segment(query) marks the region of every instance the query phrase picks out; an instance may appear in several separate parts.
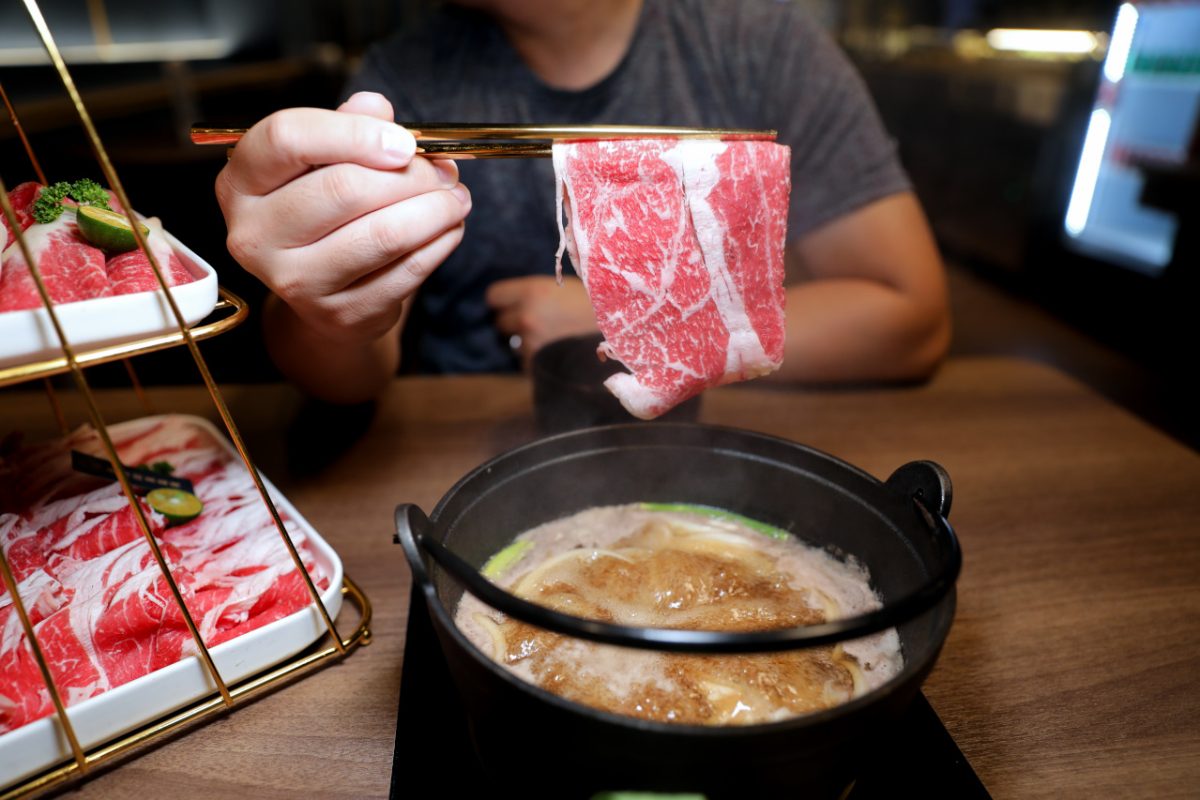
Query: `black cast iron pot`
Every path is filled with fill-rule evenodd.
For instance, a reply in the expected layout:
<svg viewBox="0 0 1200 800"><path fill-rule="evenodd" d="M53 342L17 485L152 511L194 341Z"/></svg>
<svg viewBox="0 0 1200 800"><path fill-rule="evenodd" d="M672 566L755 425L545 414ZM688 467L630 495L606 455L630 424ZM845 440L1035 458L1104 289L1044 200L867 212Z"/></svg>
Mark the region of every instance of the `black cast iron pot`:
<svg viewBox="0 0 1200 800"><path fill-rule="evenodd" d="M785 440L742 431L686 423L593 428L545 439L501 455L467 475L447 493L428 518L412 504L396 508L397 542L403 545L465 707L478 755L499 786L523 796L588 797L593 791L622 789L705 792L710 798L771 796L800 791L806 797L839 797L877 747L886 747L892 723L904 711L933 665L952 623L961 552L946 518L952 495L943 468L926 460L905 465L884 482L826 454ZM486 560L526 529L596 506L637 502L692 503L723 508L780 527L808 543L853 555L866 564L885 608L862 616L816 626L745 634L634 628L569 617L520 600L483 579L478 572ZM649 722L612 714L571 702L519 680L473 646L456 628L452 618L465 586L494 608L543 627L597 641L662 650L712 652L776 651L845 640L895 626L899 630L905 663L901 674L872 693L830 710L775 723L738 727L710 727Z"/></svg>

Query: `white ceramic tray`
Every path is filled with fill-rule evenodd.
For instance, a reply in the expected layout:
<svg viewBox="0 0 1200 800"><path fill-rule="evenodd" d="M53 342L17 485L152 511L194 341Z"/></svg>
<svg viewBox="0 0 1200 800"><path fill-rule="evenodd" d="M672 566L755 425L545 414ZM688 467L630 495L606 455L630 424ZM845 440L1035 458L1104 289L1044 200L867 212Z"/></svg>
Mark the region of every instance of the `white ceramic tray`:
<svg viewBox="0 0 1200 800"><path fill-rule="evenodd" d="M179 330L162 290L99 298L57 305L55 309L70 344L77 349L116 344ZM44 308L0 313L0 368L61 356L62 352L49 316ZM172 288L172 293L188 325L192 325L206 317L214 308L218 294L217 277L214 268L168 233L166 239L186 268L200 278L190 283Z"/></svg>
<svg viewBox="0 0 1200 800"><path fill-rule="evenodd" d="M197 656L192 656L69 707L67 711L81 745L85 749L111 739L216 691L216 687ZM231 684L259 672L297 653L320 638L327 630L316 608L311 604L289 616L211 648L210 653L225 683ZM52 714L0 736L0 790L61 762L69 761L73 756L56 714ZM336 619L342 604L343 567L337 554L264 476L264 481L280 513L288 516L307 537L315 561L330 578L329 587L322 592L322 600L331 617ZM224 435L205 419L187 416L188 420L205 429L241 464L240 459ZM110 430L119 431L122 425L113 425Z"/></svg>

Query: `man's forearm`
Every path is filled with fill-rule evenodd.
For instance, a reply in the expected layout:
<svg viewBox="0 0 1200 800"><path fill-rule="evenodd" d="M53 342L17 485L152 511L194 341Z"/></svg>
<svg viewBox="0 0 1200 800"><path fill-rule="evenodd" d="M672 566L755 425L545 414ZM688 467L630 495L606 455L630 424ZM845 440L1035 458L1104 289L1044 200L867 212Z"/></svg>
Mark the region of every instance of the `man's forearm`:
<svg viewBox="0 0 1200 800"><path fill-rule="evenodd" d="M788 245L789 273L795 282L787 292L787 341L783 366L777 374L780 379L816 383L840 383L914 380L928 377L944 357L949 344L951 329L944 269L929 227L915 196L907 192L880 199L836 219Z"/></svg>
<svg viewBox="0 0 1200 800"><path fill-rule="evenodd" d="M330 340L306 325L285 303L272 295L264 306L264 333L268 350L274 362L284 374L306 393L325 401L345 404L368 401L380 395L399 366L399 323L377 340L359 344L348 344Z"/></svg>
<svg viewBox="0 0 1200 800"><path fill-rule="evenodd" d="M812 281L789 288L787 299L787 340L783 365L773 377L781 380L817 383L837 383L911 380L928 377L944 357L950 338L950 322L941 306L923 306L898 290L868 279L844 278Z"/></svg>

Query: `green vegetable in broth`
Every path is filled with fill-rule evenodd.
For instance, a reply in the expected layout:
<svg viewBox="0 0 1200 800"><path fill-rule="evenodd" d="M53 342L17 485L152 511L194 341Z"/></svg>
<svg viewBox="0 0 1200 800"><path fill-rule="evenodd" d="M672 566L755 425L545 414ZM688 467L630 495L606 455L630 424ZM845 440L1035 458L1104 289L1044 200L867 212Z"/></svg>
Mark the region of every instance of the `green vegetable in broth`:
<svg viewBox="0 0 1200 800"><path fill-rule="evenodd" d="M482 574L489 579L497 578L517 563L533 545L530 541L515 541L491 557L481 570Z"/></svg>
<svg viewBox="0 0 1200 800"><path fill-rule="evenodd" d="M724 520L737 523L776 540L786 540L790 538L790 534L780 528L722 509L703 505L682 503L640 503L639 508L648 511L690 513L702 515L713 519Z"/></svg>

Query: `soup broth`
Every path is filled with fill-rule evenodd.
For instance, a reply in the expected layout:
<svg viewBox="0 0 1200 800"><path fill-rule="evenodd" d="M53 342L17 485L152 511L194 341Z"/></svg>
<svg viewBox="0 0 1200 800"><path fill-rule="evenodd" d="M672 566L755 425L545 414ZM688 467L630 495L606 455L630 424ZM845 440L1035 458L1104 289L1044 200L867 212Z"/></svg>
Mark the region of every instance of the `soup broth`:
<svg viewBox="0 0 1200 800"><path fill-rule="evenodd" d="M816 624L877 609L882 604L870 587L868 571L852 558L844 561L758 523L719 511L634 504L591 509L529 530L495 556L483 570L490 579L520 597L563 612L621 624L698 630L751 631ZM766 723L835 706L878 687L900 671L903 662L895 629L850 642L781 653L746 655L671 654L597 644L554 633L509 618L466 593L456 612L456 624L475 646L522 679L565 698L611 712L659 722L714 725Z"/></svg>

